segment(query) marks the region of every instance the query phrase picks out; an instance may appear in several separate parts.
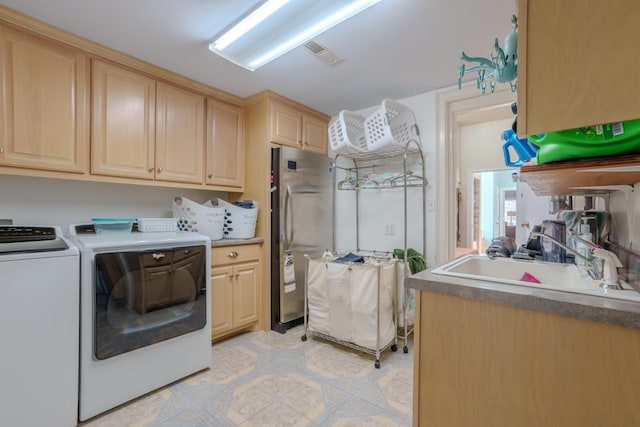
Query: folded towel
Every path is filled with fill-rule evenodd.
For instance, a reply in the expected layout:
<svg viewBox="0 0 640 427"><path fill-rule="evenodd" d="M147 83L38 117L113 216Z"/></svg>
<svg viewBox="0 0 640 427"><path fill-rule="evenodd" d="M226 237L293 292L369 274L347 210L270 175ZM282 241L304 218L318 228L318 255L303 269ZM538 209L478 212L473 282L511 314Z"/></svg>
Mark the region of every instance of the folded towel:
<svg viewBox="0 0 640 427"><path fill-rule="evenodd" d="M409 265L410 273L413 274L425 270L427 267L427 265L423 255L414 249L408 247L407 252L407 261ZM400 259L404 259L404 249L394 249L393 254L394 257Z"/></svg>

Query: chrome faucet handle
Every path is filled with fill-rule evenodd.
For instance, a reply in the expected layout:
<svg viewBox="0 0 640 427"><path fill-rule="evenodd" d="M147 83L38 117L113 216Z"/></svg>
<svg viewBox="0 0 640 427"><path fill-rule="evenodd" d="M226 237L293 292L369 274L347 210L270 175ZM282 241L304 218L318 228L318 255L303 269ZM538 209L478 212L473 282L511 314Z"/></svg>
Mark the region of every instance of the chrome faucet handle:
<svg viewBox="0 0 640 427"><path fill-rule="evenodd" d="M599 286L606 289L623 289L619 283L617 269L618 268L623 266L620 260L613 252L601 248L597 248L592 251L594 258L602 259L604 264L603 271L603 283Z"/></svg>

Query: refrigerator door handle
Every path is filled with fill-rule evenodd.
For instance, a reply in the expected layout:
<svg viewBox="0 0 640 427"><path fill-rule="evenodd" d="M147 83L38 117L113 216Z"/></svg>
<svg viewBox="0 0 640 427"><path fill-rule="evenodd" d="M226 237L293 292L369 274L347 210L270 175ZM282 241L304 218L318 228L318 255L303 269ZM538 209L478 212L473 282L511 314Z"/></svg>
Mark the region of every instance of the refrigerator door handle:
<svg viewBox="0 0 640 427"><path fill-rule="evenodd" d="M285 199L284 214L284 249L290 252L291 248L291 244L294 239L294 225L293 221L294 216L293 207L293 200L291 188L288 184L286 187ZM288 224L290 218L290 225Z"/></svg>

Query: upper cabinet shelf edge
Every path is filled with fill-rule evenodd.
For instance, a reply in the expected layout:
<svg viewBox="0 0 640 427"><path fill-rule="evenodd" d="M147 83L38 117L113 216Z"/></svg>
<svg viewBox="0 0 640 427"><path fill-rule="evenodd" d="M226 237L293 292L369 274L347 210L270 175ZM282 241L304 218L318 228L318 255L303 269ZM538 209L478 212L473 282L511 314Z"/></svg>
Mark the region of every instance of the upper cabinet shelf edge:
<svg viewBox="0 0 640 427"><path fill-rule="evenodd" d="M621 185L633 185L640 182L640 154L635 153L627 155L576 160L537 165L523 166L520 170L521 177L537 196L545 196L594 193L604 191L598 187Z"/></svg>

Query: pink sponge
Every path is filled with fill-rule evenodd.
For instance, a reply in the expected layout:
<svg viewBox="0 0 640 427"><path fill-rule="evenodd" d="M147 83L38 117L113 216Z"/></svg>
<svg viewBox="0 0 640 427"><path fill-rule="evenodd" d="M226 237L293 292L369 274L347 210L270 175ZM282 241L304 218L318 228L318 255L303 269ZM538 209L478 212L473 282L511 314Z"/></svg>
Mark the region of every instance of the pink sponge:
<svg viewBox="0 0 640 427"><path fill-rule="evenodd" d="M521 281L535 283L541 283L536 277L531 274L527 272L525 272L522 276L520 280Z"/></svg>

